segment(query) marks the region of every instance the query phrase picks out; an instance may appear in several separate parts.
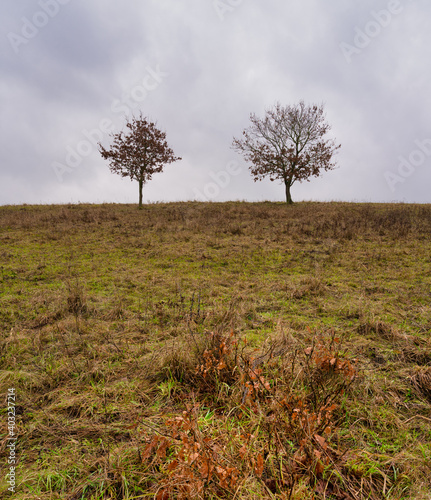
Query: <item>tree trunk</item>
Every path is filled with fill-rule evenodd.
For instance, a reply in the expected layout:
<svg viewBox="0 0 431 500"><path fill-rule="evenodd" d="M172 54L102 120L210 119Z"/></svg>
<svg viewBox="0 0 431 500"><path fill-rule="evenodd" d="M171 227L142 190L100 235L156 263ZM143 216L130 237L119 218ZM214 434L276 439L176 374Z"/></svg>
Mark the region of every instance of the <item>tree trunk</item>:
<svg viewBox="0 0 431 500"><path fill-rule="evenodd" d="M141 178L139 181L139 209L142 209L143 193L143 181Z"/></svg>
<svg viewBox="0 0 431 500"><path fill-rule="evenodd" d="M286 199L286 203L288 204L292 204L293 202L292 198L291 197L290 190L291 184L290 184L287 182L285 182L285 187Z"/></svg>

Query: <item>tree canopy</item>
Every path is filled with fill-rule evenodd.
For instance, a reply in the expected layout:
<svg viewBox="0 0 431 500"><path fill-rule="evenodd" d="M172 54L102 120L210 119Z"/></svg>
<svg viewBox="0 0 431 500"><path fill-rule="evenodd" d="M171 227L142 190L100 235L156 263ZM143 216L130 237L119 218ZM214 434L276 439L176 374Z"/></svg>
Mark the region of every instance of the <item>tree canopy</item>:
<svg viewBox="0 0 431 500"><path fill-rule="evenodd" d="M161 172L165 165L182 159L175 156L173 151L168 145L166 141L166 133L161 131L156 127L156 123L145 117L141 113L138 118L134 117L126 121L126 126L130 131L127 133L122 132L111 134L113 141L109 149L105 149L100 143L98 144L100 153L103 158L109 161L109 167L112 172L139 182L139 208L142 208L143 190L143 185L149 181L154 173Z"/></svg>
<svg viewBox="0 0 431 500"><path fill-rule="evenodd" d="M250 169L255 181L268 177L271 181L278 180L285 184L286 202L292 203L290 189L295 181L309 180L312 176L317 177L324 171L333 169L336 165L331 161L334 154L341 146L335 144L334 140L324 138L330 128L324 115L324 106L315 104L307 106L303 100L296 105L283 107L280 103L276 103L274 107L267 110L263 119L258 118L254 113L250 115L251 126L243 131L242 138L233 138L232 148L242 154L246 160L251 163Z"/></svg>

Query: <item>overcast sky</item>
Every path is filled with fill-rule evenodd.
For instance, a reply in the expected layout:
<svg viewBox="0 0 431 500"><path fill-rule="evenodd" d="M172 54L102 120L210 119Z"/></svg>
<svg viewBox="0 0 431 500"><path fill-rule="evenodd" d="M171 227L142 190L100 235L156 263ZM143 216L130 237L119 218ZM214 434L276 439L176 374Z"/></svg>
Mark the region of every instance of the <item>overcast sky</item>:
<svg viewBox="0 0 431 500"><path fill-rule="evenodd" d="M343 145L336 157L339 168L291 188L294 200L317 200L431 202L431 1L423 0L147 0L2 0L0 6L1 39L0 87L1 91L0 178L0 204L102 202L135 203L138 198L138 184L112 174L94 144L100 140L106 146L110 144L109 132L122 130L127 116L141 111L166 131L168 143L182 160L167 166L144 187L145 201L215 200L284 200L284 187L275 181L254 182L243 158L231 149L232 138L248 126L251 111L260 116L274 103L295 104L301 99L308 103L324 103L331 136Z"/></svg>

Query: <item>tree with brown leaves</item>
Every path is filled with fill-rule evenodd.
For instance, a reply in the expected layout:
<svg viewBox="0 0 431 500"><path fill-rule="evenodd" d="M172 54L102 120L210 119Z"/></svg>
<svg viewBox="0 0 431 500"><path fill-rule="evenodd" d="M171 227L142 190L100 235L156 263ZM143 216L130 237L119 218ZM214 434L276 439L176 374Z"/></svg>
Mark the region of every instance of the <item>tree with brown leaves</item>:
<svg viewBox="0 0 431 500"><path fill-rule="evenodd" d="M109 167L112 173L116 173L124 177L130 177L131 180L137 180L139 184L139 208L142 209L143 189L143 185L151 179L153 174L163 170L164 165L182 159L179 157L175 157L173 151L168 145L166 141L166 133L161 131L157 128L155 123L141 115L137 118L134 117L126 122L126 127L131 131L127 134L122 131L111 135L113 142L109 149L105 149L99 142L99 150L103 158L110 161Z"/></svg>
<svg viewBox="0 0 431 500"><path fill-rule="evenodd" d="M336 144L332 139L322 139L331 128L325 119L323 105L314 105L308 106L301 100L298 105L282 107L280 103L276 103L274 107L266 111L264 119L260 119L254 114L250 115L251 126L243 131L243 139L234 138L232 146L234 150L243 154L246 160L252 163L250 169L255 181L268 177L271 181L279 180L285 184L286 202L291 205L292 201L290 190L295 181L310 180L311 176L319 176L322 171L332 170L336 166L331 161L333 155L341 146Z"/></svg>

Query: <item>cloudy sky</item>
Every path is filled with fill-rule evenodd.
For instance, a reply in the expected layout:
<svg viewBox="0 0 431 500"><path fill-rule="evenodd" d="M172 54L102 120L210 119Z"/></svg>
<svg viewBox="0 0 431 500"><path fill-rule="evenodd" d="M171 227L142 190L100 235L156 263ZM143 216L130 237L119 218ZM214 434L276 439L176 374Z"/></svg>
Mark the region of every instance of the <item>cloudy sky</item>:
<svg viewBox="0 0 431 500"><path fill-rule="evenodd" d="M250 112L260 115L276 102L293 105L302 99L307 103L324 103L332 137L343 145L337 156L338 169L291 188L294 200L317 200L431 202L431 1L419 0L159 0L2 0L0 7L0 58L1 118L0 204L101 202L136 203L138 195L138 184L110 173L107 162L102 159L94 143L110 144L109 132L122 130L127 116L142 111L166 131L168 143L183 160L167 166L163 173L156 174L144 190L145 201L214 200L284 200L284 186L270 180L254 183L244 159L231 149L232 138L249 125Z"/></svg>

